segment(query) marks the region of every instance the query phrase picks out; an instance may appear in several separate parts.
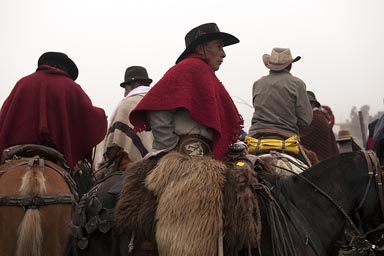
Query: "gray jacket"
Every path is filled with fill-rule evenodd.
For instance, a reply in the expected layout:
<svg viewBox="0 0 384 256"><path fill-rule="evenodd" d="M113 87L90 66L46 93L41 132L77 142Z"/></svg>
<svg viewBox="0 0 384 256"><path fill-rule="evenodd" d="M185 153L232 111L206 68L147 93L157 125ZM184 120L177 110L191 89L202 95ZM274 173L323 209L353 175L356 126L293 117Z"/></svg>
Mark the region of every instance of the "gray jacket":
<svg viewBox="0 0 384 256"><path fill-rule="evenodd" d="M255 135L258 129L275 129L275 130L288 132L294 134L299 134L299 129L304 127L310 125L313 115L311 106L307 96L305 83L300 79L294 76L287 70L285 70L278 72L274 71L270 71L270 74L261 78L254 83L252 92L253 98L254 113L252 119L252 123L248 134L251 136Z"/></svg>
<svg viewBox="0 0 384 256"><path fill-rule="evenodd" d="M163 151L167 151L173 149L179 141L179 136L182 135L198 134L212 141L212 129L204 126L196 122L190 117L189 113L186 109L182 108L177 109L167 110L151 111L147 111L147 118L151 127L154 138L152 149L153 152Z"/></svg>

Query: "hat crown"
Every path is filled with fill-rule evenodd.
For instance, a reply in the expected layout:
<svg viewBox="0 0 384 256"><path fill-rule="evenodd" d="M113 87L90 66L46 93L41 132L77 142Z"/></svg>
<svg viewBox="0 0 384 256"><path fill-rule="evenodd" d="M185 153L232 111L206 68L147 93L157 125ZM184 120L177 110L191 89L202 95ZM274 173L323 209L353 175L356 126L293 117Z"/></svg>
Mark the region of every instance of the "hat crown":
<svg viewBox="0 0 384 256"><path fill-rule="evenodd" d="M307 91L307 95L309 100L312 101L317 101L316 97L314 93L315 92L309 91Z"/></svg>
<svg viewBox="0 0 384 256"><path fill-rule="evenodd" d="M214 33L220 32L219 28L218 28L217 24L213 23L205 23L207 24L203 24L189 31L185 37L185 44L187 48L190 44L191 44L198 38L204 35Z"/></svg>
<svg viewBox="0 0 384 256"><path fill-rule="evenodd" d="M185 42L186 48L176 61L176 63L180 62L183 59L189 54L193 52L195 47L200 44L208 42L214 40L221 40L224 46L227 46L235 44L239 42L239 39L232 35L224 32L221 32L216 24L217 23L206 23L194 28L187 33L185 37Z"/></svg>
<svg viewBox="0 0 384 256"><path fill-rule="evenodd" d="M273 64L283 64L291 62L293 60L291 52L289 48L273 48L271 54L269 62Z"/></svg>
<svg viewBox="0 0 384 256"><path fill-rule="evenodd" d="M337 138L337 140L347 140L352 138L352 136L349 130L339 130Z"/></svg>
<svg viewBox="0 0 384 256"><path fill-rule="evenodd" d="M315 104L316 107L320 107L321 105L318 100L317 100L315 95L314 92L310 91L307 91L307 96L310 102Z"/></svg>
<svg viewBox="0 0 384 256"><path fill-rule="evenodd" d="M139 78L141 79L143 78L148 79L148 75L147 71L144 67L138 66L133 66L128 68L127 67L125 74L125 81L127 82L131 81L136 80Z"/></svg>
<svg viewBox="0 0 384 256"><path fill-rule="evenodd" d="M76 65L65 53L59 52L45 52L39 57L38 62L38 66L43 65L47 65L58 68L67 72L71 78L71 79L75 81L77 79L79 71Z"/></svg>
<svg viewBox="0 0 384 256"><path fill-rule="evenodd" d="M148 73L147 71L144 67L140 66L131 66L126 69L124 77L124 82L119 85L123 87L126 83L129 83L135 81L140 81L144 82L145 85L149 85L152 81L153 80L148 77Z"/></svg>
<svg viewBox="0 0 384 256"><path fill-rule="evenodd" d="M283 70L293 63L301 59L301 58L302 57L298 56L293 59L292 56L291 52L289 48L282 48L276 47L272 49L271 54L264 54L262 57L265 66L270 69L274 71L279 71Z"/></svg>

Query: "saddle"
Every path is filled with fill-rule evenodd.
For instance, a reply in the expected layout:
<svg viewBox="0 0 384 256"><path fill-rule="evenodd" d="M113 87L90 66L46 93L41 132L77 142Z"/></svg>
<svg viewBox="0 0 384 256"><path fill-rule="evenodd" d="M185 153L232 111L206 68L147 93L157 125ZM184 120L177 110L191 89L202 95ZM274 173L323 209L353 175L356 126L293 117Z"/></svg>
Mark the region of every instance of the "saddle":
<svg viewBox="0 0 384 256"><path fill-rule="evenodd" d="M248 150L252 150L252 154L258 155L267 153L271 151L276 151L290 155L298 159L308 166L312 166L312 162L308 157L305 148L300 144L300 140L298 136L290 133L275 130L271 129L262 129L252 137L246 136L244 142L248 145Z"/></svg>
<svg viewBox="0 0 384 256"><path fill-rule="evenodd" d="M53 148L41 145L33 144L22 144L20 145L16 145L8 148L3 151L2 155L1 164L3 164L9 160L21 158L27 158L37 156L37 155L58 165L68 172L70 173L70 167L68 166L63 154Z"/></svg>

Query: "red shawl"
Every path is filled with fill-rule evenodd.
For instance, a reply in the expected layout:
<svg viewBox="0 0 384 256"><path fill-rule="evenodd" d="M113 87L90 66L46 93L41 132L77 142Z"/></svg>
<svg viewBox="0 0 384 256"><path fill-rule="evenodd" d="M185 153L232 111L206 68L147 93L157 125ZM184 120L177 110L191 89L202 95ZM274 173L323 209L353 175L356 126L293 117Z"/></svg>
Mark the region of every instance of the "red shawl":
<svg viewBox="0 0 384 256"><path fill-rule="evenodd" d="M212 129L213 129L213 152L216 159L223 161L228 151L228 147L237 139L243 125L243 121L237 109L230 96L211 68L202 58L195 56L190 56L172 67L163 77L146 95L130 115L130 121L134 126L136 131L150 130L145 113L146 110L164 110L180 108L184 108L188 110L192 119L197 122Z"/></svg>
<svg viewBox="0 0 384 256"><path fill-rule="evenodd" d="M335 136L329 124L325 113L319 109L314 111L313 112L313 117L312 121L310 125L300 130L300 141L303 146L308 149L314 151L317 155L320 161L332 156L337 155L339 152L336 141Z"/></svg>
<svg viewBox="0 0 384 256"><path fill-rule="evenodd" d="M0 113L0 152L2 152L5 148L19 144L41 144L44 138L48 138L55 145L56 149L62 153L70 166L73 167L80 160L86 158L90 160L91 156L92 148L100 142L106 134L107 124L106 116L104 110L93 106L91 101L81 87L71 79L66 72L56 69L52 67L43 65L38 68L36 72L23 78L17 83L4 103Z"/></svg>

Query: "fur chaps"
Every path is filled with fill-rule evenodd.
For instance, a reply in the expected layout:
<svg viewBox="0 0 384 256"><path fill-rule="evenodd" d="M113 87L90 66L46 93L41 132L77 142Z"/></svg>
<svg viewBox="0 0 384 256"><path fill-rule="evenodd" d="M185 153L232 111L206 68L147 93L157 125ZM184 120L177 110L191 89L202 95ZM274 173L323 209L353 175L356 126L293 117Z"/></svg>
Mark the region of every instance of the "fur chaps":
<svg viewBox="0 0 384 256"><path fill-rule="evenodd" d="M150 170L154 168L158 160L155 158L142 161L140 161L127 168L124 174L124 179L119 199L116 205L115 212L115 230L119 233L135 233L135 240L144 241L149 241L155 245L156 243L154 237L155 229L155 225L154 221L157 204L156 202L156 198L153 193L145 188L144 183L146 177Z"/></svg>
<svg viewBox="0 0 384 256"><path fill-rule="evenodd" d="M226 256L236 256L240 250L257 248L259 245L261 233L261 219L257 195L254 190L258 186L258 182L256 172L250 169L232 167L229 167L227 171L227 180L224 189L224 235L224 250Z"/></svg>
<svg viewBox="0 0 384 256"><path fill-rule="evenodd" d="M156 214L156 238L159 255L174 256L217 255L219 235L221 234L223 226L223 195L222 191L225 183L225 178L226 166L221 162L215 160L210 157L193 158L176 152L170 152L161 159L156 167L148 176L146 180L146 187L156 195L158 200L158 204Z"/></svg>
<svg viewBox="0 0 384 256"><path fill-rule="evenodd" d="M126 170L121 192L115 210L115 230L129 235L134 231L136 244L140 246L140 241L150 241L156 253L161 256L217 255L219 250L219 240L223 234L223 249L226 256L236 255L245 248L256 248L259 244L261 229L260 213L255 189L258 185L255 171L233 165L226 165L209 157L192 157L171 151L160 159L150 159L138 162Z"/></svg>

